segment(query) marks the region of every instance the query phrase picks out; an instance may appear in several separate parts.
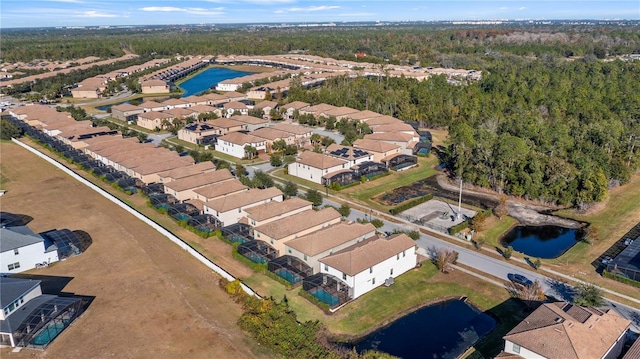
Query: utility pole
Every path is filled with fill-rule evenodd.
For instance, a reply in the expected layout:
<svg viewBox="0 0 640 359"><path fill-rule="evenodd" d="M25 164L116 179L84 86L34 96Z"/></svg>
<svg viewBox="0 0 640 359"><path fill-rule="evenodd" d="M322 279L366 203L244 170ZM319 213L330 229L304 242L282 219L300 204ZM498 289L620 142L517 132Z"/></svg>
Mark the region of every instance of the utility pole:
<svg viewBox="0 0 640 359"><path fill-rule="evenodd" d="M463 181L461 177L460 179L460 186L459 199L458 210L456 216L457 219L460 219L461 209L461 205L462 187Z"/></svg>

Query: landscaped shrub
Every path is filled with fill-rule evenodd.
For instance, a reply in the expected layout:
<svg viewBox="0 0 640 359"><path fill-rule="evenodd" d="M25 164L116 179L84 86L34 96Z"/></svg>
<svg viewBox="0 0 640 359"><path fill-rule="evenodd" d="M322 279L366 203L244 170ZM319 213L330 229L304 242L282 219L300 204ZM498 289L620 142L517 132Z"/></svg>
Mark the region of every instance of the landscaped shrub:
<svg viewBox="0 0 640 359"><path fill-rule="evenodd" d="M384 222L381 220L376 218L376 219L371 220L370 224L371 223L376 228L380 228L384 226Z"/></svg>
<svg viewBox="0 0 640 359"><path fill-rule="evenodd" d="M509 260L511 257L513 253L513 247L511 246L507 246L503 251L503 255L505 259Z"/></svg>
<svg viewBox="0 0 640 359"><path fill-rule="evenodd" d="M465 221L457 225L453 226L449 228L449 233L452 235L461 231L469 227L469 221Z"/></svg>
<svg viewBox="0 0 640 359"><path fill-rule="evenodd" d="M427 194L427 195L410 200L410 201L395 207L389 210L389 212L393 215L400 213L408 209L430 200L433 198L433 194Z"/></svg>
<svg viewBox="0 0 640 359"><path fill-rule="evenodd" d="M626 284L636 287L640 288L640 282L625 277L621 275L612 273L606 270L604 270L602 274L605 278L609 278L620 282Z"/></svg>

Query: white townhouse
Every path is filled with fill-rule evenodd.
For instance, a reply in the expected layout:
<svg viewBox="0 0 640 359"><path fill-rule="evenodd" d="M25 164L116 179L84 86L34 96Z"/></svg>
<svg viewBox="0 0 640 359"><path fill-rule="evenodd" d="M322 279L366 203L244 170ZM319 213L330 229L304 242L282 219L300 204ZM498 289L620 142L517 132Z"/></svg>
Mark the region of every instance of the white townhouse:
<svg viewBox="0 0 640 359"><path fill-rule="evenodd" d="M360 242L319 260L320 264L320 272L331 275L346 284L349 288L349 296L354 299L384 284L386 280L396 277L414 268L417 264L416 246L414 241L405 234L400 234L381 238L374 237Z"/></svg>
<svg viewBox="0 0 640 359"><path fill-rule="evenodd" d="M266 152L266 140L253 135L236 132L232 132L220 137L219 137L215 146L215 150L241 159L246 157L245 146L252 146L259 152Z"/></svg>
<svg viewBox="0 0 640 359"><path fill-rule="evenodd" d="M56 246L51 245L46 249L45 239L38 234L34 233L31 229L26 226L12 227L0 228L0 247L1 251L0 256L0 273L7 273L9 274L18 273L35 268L37 263L45 263L57 262L59 258Z"/></svg>
<svg viewBox="0 0 640 359"><path fill-rule="evenodd" d="M214 216L225 226L237 223L239 220L247 215L245 209L269 202L275 201L279 202L283 201L283 195L281 191L275 187L271 187L266 189L259 189L255 188L235 193L211 200L205 203L203 208L205 214L209 214Z"/></svg>
<svg viewBox="0 0 640 359"><path fill-rule="evenodd" d="M291 240L285 243L285 254L297 257L312 268L314 274L320 272L320 259L369 238L375 236L376 227L369 223L355 223L349 224L342 222L320 230Z"/></svg>
<svg viewBox="0 0 640 359"><path fill-rule="evenodd" d="M288 165L288 174L296 177L320 184L323 184L323 176L333 172L351 169L347 161L311 151L306 151L299 154L295 162Z"/></svg>

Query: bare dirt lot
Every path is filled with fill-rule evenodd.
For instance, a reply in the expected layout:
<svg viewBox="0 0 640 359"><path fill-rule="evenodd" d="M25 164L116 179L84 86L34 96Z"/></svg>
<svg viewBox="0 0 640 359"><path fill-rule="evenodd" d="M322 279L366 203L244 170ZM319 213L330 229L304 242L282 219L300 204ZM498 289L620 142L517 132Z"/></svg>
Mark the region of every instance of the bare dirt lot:
<svg viewBox="0 0 640 359"><path fill-rule="evenodd" d="M179 358L261 358L270 356L235 325L242 311L217 285L218 279L216 275L145 224L91 190L15 144L4 142L0 144L2 186L9 191L0 198L0 210L29 216L35 219L28 225L37 232L58 228L87 231L92 237L93 243L85 253L48 267L27 272L38 275L73 277L63 291L96 297L87 311L66 330L44 351L24 350L15 354L4 348L0 353L2 358Z"/></svg>

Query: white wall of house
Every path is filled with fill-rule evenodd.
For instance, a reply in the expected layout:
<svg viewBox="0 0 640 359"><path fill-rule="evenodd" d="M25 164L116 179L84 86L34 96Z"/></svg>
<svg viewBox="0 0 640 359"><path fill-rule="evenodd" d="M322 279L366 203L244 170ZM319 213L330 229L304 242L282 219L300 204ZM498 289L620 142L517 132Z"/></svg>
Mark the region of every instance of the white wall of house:
<svg viewBox="0 0 640 359"><path fill-rule="evenodd" d="M349 276L338 270L330 266L320 263L320 272L330 274L340 279L351 288L354 299L384 284L385 280L391 277L395 278L404 273L414 268L417 263L417 257L414 246L402 252L397 254L353 276Z"/></svg>
<svg viewBox="0 0 640 359"><path fill-rule="evenodd" d="M238 222L239 220L247 215L244 209L252 207L258 205L274 201L282 202L284 196L278 195L271 198L242 206L243 207L234 208L228 211L224 212L218 212L212 209L205 204L204 207L204 214L210 214L214 216L223 223L223 226L227 226Z"/></svg>
<svg viewBox="0 0 640 359"><path fill-rule="evenodd" d="M0 253L0 258L0 273L20 273L35 268L36 263L49 262L47 263L57 262L59 259L56 251L45 253L44 242L38 242L36 243L13 250L14 249ZM16 269L16 263L18 266Z"/></svg>
<svg viewBox="0 0 640 359"><path fill-rule="evenodd" d="M329 173L343 169L347 169L350 168L346 163L341 165L336 166L325 169L322 169L296 162L295 162L288 165L288 173L293 176L310 181L315 183L322 184L322 176Z"/></svg>
<svg viewBox="0 0 640 359"><path fill-rule="evenodd" d="M246 145L250 145L254 147L259 151L266 152L266 141L262 141L254 143L237 144L219 139L215 146L215 150L238 158L245 158L245 153L244 148Z"/></svg>
<svg viewBox="0 0 640 359"><path fill-rule="evenodd" d="M238 90L239 87L240 89L241 84L235 83L218 83L216 86L216 90L219 91L234 91Z"/></svg>
<svg viewBox="0 0 640 359"><path fill-rule="evenodd" d="M547 359L547 358L531 351L507 340L505 340L505 347L504 351L512 354L516 354L526 359Z"/></svg>

